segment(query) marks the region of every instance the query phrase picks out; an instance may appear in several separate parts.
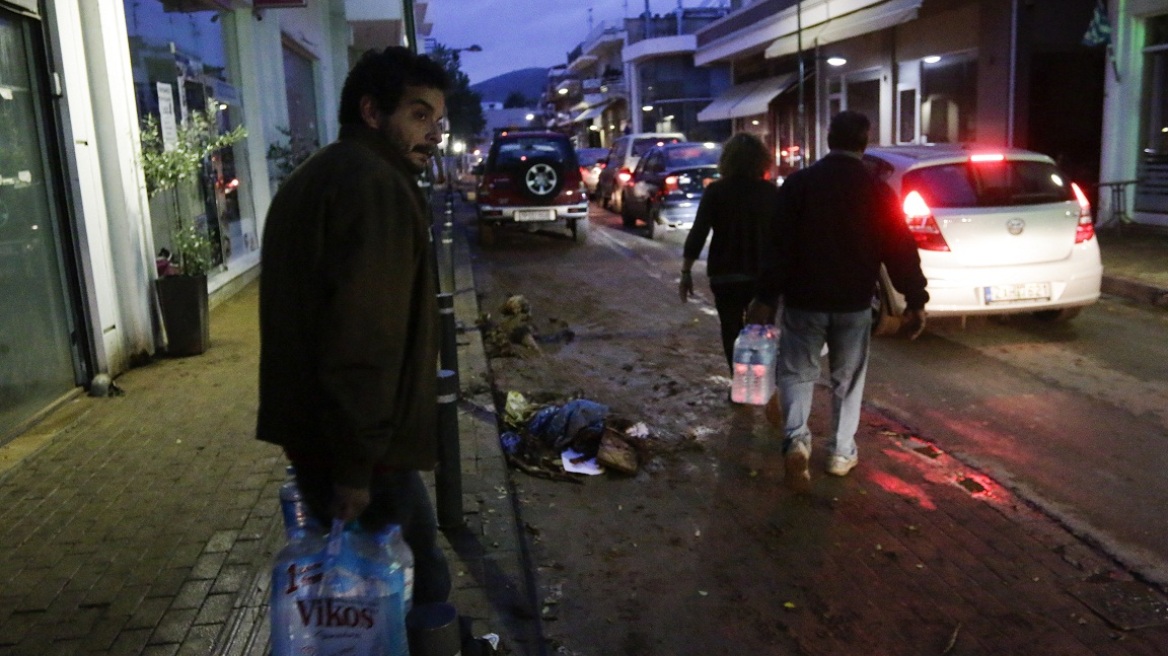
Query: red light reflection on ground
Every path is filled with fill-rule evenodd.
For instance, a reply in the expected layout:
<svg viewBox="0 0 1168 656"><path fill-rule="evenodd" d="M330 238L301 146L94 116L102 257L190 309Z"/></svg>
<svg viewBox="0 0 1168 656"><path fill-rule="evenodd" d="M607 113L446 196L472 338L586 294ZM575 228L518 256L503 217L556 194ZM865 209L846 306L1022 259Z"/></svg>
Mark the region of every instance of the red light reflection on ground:
<svg viewBox="0 0 1168 656"><path fill-rule="evenodd" d="M921 507L930 510L936 510L936 506L926 491L919 486L909 483L898 477L883 471L874 471L869 474L868 478L889 493L916 500Z"/></svg>

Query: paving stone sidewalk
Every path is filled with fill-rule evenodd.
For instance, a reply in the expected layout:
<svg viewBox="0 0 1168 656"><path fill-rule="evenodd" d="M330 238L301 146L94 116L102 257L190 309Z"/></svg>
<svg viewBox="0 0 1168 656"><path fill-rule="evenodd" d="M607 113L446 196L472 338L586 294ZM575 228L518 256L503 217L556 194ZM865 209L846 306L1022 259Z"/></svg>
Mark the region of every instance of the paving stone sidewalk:
<svg viewBox="0 0 1168 656"><path fill-rule="evenodd" d="M212 347L200 357L162 359L118 377L121 394L107 398L74 395L32 429L0 448L0 571L5 573L0 595L0 654L39 656L54 654L149 655L268 654L267 600L270 563L284 541L277 498L286 463L277 447L253 439L258 357L258 284L254 281L212 309ZM451 600L479 635L496 632L515 653L536 653L540 645L538 617L531 609L531 588L518 535L505 463L498 445L493 406L486 380L487 363L475 323L478 311L465 240L457 233L454 301L462 398L458 401L464 526L443 531L455 585Z"/></svg>

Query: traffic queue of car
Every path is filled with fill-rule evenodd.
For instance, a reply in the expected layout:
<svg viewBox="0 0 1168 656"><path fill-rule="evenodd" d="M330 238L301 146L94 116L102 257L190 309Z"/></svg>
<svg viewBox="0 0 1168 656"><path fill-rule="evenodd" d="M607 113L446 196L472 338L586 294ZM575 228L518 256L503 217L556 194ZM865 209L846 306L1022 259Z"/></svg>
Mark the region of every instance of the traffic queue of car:
<svg viewBox="0 0 1168 656"><path fill-rule="evenodd" d="M916 240L931 299L926 309L932 317L1027 313L1048 321L1068 321L1099 298L1103 272L1090 204L1082 191L1047 155L1020 149L998 149L969 144L870 146L863 156L871 171L898 192L907 225ZM626 230L644 223L646 237L659 240L670 231L687 231L692 224L705 187L718 177L719 144L688 141L682 133L648 133L620 136L609 149L573 148L568 138L553 132L515 132L498 136L480 170L477 198L480 235L491 235L499 224L521 224L530 230L552 222L564 226L578 243L586 241L588 199L620 215ZM883 275L873 294L874 332L893 332L905 302Z"/></svg>

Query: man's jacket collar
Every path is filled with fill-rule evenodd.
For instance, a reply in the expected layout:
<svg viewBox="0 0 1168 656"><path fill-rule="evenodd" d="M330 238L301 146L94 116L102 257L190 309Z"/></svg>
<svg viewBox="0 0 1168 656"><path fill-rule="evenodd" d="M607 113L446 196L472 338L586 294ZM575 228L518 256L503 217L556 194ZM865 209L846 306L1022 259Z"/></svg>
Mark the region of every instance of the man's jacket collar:
<svg viewBox="0 0 1168 656"><path fill-rule="evenodd" d="M341 126L339 131L338 140L359 143L373 150L397 169L412 177L416 178L417 174L410 165L404 154L400 153L386 137L378 131L363 124L347 124Z"/></svg>

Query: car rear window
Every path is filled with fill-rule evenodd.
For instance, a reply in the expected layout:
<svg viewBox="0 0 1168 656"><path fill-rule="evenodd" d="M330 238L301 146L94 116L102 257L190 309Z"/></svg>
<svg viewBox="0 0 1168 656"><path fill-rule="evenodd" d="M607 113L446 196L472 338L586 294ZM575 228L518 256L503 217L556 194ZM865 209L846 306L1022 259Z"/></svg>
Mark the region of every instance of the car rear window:
<svg viewBox="0 0 1168 656"><path fill-rule="evenodd" d="M497 143L496 148L492 153L488 167L501 171L514 169L525 162L535 158L562 163L576 167L575 150L567 140L558 140L541 137L525 138L521 137Z"/></svg>
<svg viewBox="0 0 1168 656"><path fill-rule="evenodd" d="M608 151L605 149L592 149L578 149L576 153L580 166L591 166L607 156Z"/></svg>
<svg viewBox="0 0 1168 656"><path fill-rule="evenodd" d="M666 150L666 168L677 168L690 166L717 165L721 154L721 147L709 147L701 145L672 148Z"/></svg>
<svg viewBox="0 0 1168 656"><path fill-rule="evenodd" d="M901 192L918 191L930 207L948 208L1014 206L1061 202L1075 199L1070 180L1051 163L1033 161L990 161L946 164L915 169L904 174Z"/></svg>
<svg viewBox="0 0 1168 656"><path fill-rule="evenodd" d="M656 137L654 138L639 138L634 140L632 150L632 155L636 157L641 157L653 147L659 145L678 143L682 140L678 138L672 138Z"/></svg>

